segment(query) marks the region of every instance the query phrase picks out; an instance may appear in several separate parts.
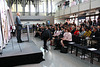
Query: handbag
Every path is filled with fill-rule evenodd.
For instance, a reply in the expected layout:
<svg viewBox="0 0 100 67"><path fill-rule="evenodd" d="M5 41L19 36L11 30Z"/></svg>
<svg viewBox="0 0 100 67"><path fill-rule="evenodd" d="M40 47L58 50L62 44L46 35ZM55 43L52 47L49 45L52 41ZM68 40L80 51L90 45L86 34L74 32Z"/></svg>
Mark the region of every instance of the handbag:
<svg viewBox="0 0 100 67"><path fill-rule="evenodd" d="M64 53L68 53L68 48L66 47L61 47L61 51L59 52Z"/></svg>

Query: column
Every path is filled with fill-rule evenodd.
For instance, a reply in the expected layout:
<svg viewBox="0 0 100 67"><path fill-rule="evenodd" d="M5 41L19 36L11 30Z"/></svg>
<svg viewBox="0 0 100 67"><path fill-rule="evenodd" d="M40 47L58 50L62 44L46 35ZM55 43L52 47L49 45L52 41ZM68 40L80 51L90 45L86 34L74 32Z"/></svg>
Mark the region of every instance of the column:
<svg viewBox="0 0 100 67"><path fill-rule="evenodd" d="M11 0L8 0L8 5L10 8L10 2L9 1Z"/></svg>
<svg viewBox="0 0 100 67"><path fill-rule="evenodd" d="M25 16L25 12L26 0L22 0L21 6L23 7L23 16Z"/></svg>
<svg viewBox="0 0 100 67"><path fill-rule="evenodd" d="M44 14L44 1L42 1L43 12Z"/></svg>
<svg viewBox="0 0 100 67"><path fill-rule="evenodd" d="M35 16L36 14L36 2L34 1L32 1L32 5L34 5L35 9ZM32 15L33 15L33 14L32 13Z"/></svg>
<svg viewBox="0 0 100 67"><path fill-rule="evenodd" d="M31 16L31 1L29 0L29 16Z"/></svg>
<svg viewBox="0 0 100 67"><path fill-rule="evenodd" d="M90 7L89 7L91 10L91 0L90 1Z"/></svg>
<svg viewBox="0 0 100 67"><path fill-rule="evenodd" d="M35 9L36 14L35 12L36 17L38 14L39 16L39 0L36 0L35 6L36 4Z"/></svg>
<svg viewBox="0 0 100 67"><path fill-rule="evenodd" d="M52 15L52 0L51 1L51 17Z"/></svg>
<svg viewBox="0 0 100 67"><path fill-rule="evenodd" d="M37 0L34 2L36 2L35 5L35 14L37 17Z"/></svg>
<svg viewBox="0 0 100 67"><path fill-rule="evenodd" d="M18 0L16 0L16 14L18 11Z"/></svg>
<svg viewBox="0 0 100 67"><path fill-rule="evenodd" d="M38 0L37 5L37 15L39 15L39 0Z"/></svg>
<svg viewBox="0 0 100 67"><path fill-rule="evenodd" d="M48 17L48 0L46 0L46 14Z"/></svg>
<svg viewBox="0 0 100 67"><path fill-rule="evenodd" d="M23 8L23 16L25 16L25 5Z"/></svg>

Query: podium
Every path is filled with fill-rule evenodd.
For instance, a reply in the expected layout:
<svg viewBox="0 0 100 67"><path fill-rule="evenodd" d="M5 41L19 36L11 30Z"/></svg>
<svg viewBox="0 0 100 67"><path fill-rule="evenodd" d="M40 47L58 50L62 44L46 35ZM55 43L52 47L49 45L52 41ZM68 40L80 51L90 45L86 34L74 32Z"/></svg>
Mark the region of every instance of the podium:
<svg viewBox="0 0 100 67"><path fill-rule="evenodd" d="M27 37L29 43L30 40L30 33L29 26L30 26L29 22L25 24L27 27Z"/></svg>

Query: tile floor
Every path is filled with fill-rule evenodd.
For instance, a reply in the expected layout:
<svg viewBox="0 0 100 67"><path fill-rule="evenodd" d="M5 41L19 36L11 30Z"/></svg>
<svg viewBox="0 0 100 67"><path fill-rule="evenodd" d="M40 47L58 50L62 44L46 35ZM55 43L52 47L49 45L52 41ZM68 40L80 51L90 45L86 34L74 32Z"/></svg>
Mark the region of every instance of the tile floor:
<svg viewBox="0 0 100 67"><path fill-rule="evenodd" d="M75 54L69 54L71 53L64 54L59 52L59 50L54 50L53 51L54 47L49 46L49 51L45 53L44 52L43 47L42 49L43 45L43 41L42 41L38 38L33 37L33 35L31 35L31 39L33 39L33 41L40 49L43 53L45 61L42 62L38 64L30 64L26 65L16 66L17 67L100 67L100 63L95 62L94 64L89 63L89 60L82 60L78 57L75 56ZM48 43L49 45L49 42Z"/></svg>

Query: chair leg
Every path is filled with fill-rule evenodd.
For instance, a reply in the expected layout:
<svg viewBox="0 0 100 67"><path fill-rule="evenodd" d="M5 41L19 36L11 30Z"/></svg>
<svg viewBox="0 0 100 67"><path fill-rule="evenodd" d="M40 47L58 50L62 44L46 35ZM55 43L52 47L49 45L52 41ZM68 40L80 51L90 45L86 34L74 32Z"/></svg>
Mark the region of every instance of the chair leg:
<svg viewBox="0 0 100 67"><path fill-rule="evenodd" d="M78 48L76 46L76 57L78 54Z"/></svg>
<svg viewBox="0 0 100 67"><path fill-rule="evenodd" d="M93 52L91 52L90 64L91 62L93 65Z"/></svg>
<svg viewBox="0 0 100 67"><path fill-rule="evenodd" d="M67 45L67 49L69 53L69 45Z"/></svg>
<svg viewBox="0 0 100 67"><path fill-rule="evenodd" d="M71 53L72 55L73 48L72 44L71 47Z"/></svg>
<svg viewBox="0 0 100 67"><path fill-rule="evenodd" d="M85 61L85 56L86 52L87 51L83 50L82 49L84 58L83 58Z"/></svg>
<svg viewBox="0 0 100 67"><path fill-rule="evenodd" d="M98 58L98 62L100 62L100 55Z"/></svg>

